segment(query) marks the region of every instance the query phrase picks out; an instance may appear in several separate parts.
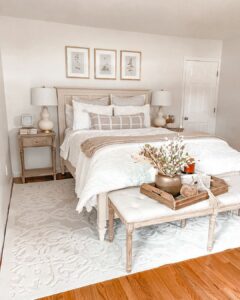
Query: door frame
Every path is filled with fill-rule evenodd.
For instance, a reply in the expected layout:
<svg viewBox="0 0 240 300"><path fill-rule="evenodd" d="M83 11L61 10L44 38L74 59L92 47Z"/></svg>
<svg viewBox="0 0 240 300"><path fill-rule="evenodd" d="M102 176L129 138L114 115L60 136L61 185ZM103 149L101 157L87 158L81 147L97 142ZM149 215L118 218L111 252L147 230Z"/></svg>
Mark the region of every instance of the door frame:
<svg viewBox="0 0 240 300"><path fill-rule="evenodd" d="M210 62L214 62L218 63L218 67L217 71L218 73L216 85L215 104L216 110L215 114L214 127L214 134L215 132L216 126L217 108L218 104L219 84L220 79L221 63L221 59L214 58L196 57L190 57L186 56L185 58L184 56L183 67L183 72L182 91L181 111L180 116L180 127L184 128L183 127L184 110L185 106L185 90L186 68L186 64L184 64L188 61L193 61Z"/></svg>

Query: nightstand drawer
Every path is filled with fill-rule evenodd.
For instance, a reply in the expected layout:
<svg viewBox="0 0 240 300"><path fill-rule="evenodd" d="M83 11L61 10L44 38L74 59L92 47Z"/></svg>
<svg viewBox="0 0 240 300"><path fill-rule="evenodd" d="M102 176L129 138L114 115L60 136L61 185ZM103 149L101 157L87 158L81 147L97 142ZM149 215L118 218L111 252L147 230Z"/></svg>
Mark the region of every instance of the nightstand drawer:
<svg viewBox="0 0 240 300"><path fill-rule="evenodd" d="M52 137L50 136L48 137L33 137L29 138L27 137L23 137L22 140L23 147L29 147L46 146L51 146L52 144Z"/></svg>

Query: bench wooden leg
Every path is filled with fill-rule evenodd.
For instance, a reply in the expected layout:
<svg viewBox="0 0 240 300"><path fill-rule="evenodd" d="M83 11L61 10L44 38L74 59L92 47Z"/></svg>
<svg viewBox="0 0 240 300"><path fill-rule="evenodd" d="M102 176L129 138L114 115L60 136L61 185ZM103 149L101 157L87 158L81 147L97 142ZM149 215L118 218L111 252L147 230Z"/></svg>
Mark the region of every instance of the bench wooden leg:
<svg viewBox="0 0 240 300"><path fill-rule="evenodd" d="M207 250L210 251L212 250L214 241L214 233L215 229L216 221L217 214L215 212L214 214L210 216L209 223L208 241Z"/></svg>
<svg viewBox="0 0 240 300"><path fill-rule="evenodd" d="M131 272L132 268L132 234L134 229L133 224L127 224L126 232L127 238L126 253L127 261L126 266L126 270L127 272Z"/></svg>
<svg viewBox="0 0 240 300"><path fill-rule="evenodd" d="M107 227L106 228L107 222L107 208L108 204L107 199L107 194L105 193L101 193L103 194L99 194L97 200L97 224L99 236L100 241L104 241L104 239Z"/></svg>
<svg viewBox="0 0 240 300"><path fill-rule="evenodd" d="M183 228L186 226L187 221L188 220L184 219L180 221L180 227Z"/></svg>
<svg viewBox="0 0 240 300"><path fill-rule="evenodd" d="M60 164L61 174L63 174L64 176L65 172L64 160L61 158L60 160Z"/></svg>
<svg viewBox="0 0 240 300"><path fill-rule="evenodd" d="M114 238L114 210L111 204L110 199L109 201L109 228L108 226L109 230L109 241L112 242Z"/></svg>

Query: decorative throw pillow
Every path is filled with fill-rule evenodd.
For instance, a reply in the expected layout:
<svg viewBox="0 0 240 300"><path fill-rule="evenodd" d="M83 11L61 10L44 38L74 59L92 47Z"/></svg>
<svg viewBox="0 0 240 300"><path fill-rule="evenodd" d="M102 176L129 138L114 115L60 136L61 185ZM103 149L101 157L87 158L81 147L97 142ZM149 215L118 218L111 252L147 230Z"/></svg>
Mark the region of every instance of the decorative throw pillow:
<svg viewBox="0 0 240 300"><path fill-rule="evenodd" d="M115 116L122 115L130 115L135 114L144 113L145 121L145 127L151 127L150 110L150 106L151 105L147 104L143 106L114 106L114 114Z"/></svg>
<svg viewBox="0 0 240 300"><path fill-rule="evenodd" d="M100 130L104 130L125 129L132 129L145 128L144 119L144 115L143 113L132 115L123 115L115 116L101 115L93 113L89 113L89 114L91 121L91 129Z"/></svg>
<svg viewBox="0 0 240 300"><path fill-rule="evenodd" d="M105 97L94 99L89 99L85 98L82 96L72 96L72 100L77 102L86 104L95 105L99 105L106 106L110 104L110 100L109 97Z"/></svg>
<svg viewBox="0 0 240 300"><path fill-rule="evenodd" d="M118 106L141 106L145 105L146 98L145 95L140 95L129 97L124 97L116 96L111 94L111 104Z"/></svg>
<svg viewBox="0 0 240 300"><path fill-rule="evenodd" d="M73 105L73 129L75 130L86 129L90 129L90 124L91 126L90 120L89 113L98 113L110 116L112 116L112 110L113 112L112 106L94 105L87 104L81 103L74 101L72 101Z"/></svg>

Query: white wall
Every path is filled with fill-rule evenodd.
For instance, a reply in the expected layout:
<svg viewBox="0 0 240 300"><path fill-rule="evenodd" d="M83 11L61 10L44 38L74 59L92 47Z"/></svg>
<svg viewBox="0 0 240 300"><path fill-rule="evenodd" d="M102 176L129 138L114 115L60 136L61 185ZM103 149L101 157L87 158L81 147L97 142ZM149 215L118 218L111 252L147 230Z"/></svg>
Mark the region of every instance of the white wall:
<svg viewBox="0 0 240 300"><path fill-rule="evenodd" d="M182 92L183 67L184 57L199 57L220 59L222 42L214 40L192 39L162 36L129 32L83 27L61 24L4 17L0 17L0 37L2 41L3 69L5 81L7 110L9 116L8 123L11 134L11 152L14 177L19 175L19 156L16 144L16 129L20 124L20 114L25 113L31 113L38 119L39 108L30 106L30 88L43 85L50 86L90 87L109 88L128 88L169 89L173 94L174 103L169 112L177 116L177 124L180 111ZM91 47L91 79L66 79L65 74L65 56L64 45ZM118 80L93 80L93 47L114 49L118 49ZM122 49L142 51L142 81L119 81L119 51ZM27 159L27 166L43 166L50 161L50 156L42 150L33 149ZM52 108L51 113L56 121L56 108Z"/></svg>
<svg viewBox="0 0 240 300"><path fill-rule="evenodd" d="M240 125L240 85L239 81L240 75L240 38L236 39L228 40L223 40L223 46L222 61L220 81L219 92L218 108L216 130L216 134L221 137L226 139L232 146L238 150L240 150L240 141L239 137Z"/></svg>
<svg viewBox="0 0 240 300"><path fill-rule="evenodd" d="M6 110L4 91L4 84L2 75L1 52L0 55L0 135L1 139L0 152L0 257L3 243L4 233L6 221L9 202L10 198L11 184L11 174L10 155L8 137L7 119Z"/></svg>

